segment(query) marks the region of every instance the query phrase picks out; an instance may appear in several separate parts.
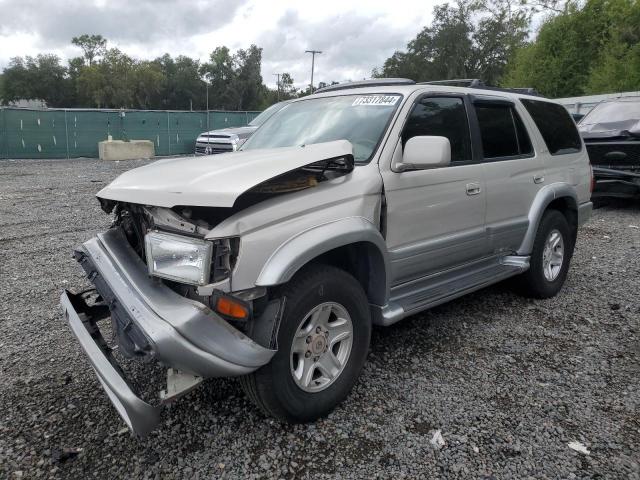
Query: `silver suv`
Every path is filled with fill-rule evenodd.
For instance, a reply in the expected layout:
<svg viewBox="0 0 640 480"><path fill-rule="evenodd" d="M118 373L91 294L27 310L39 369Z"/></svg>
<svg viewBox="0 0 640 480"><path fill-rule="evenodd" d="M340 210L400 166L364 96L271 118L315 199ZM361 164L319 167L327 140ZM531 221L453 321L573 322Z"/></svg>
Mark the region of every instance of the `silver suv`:
<svg viewBox="0 0 640 480"><path fill-rule="evenodd" d="M568 112L560 105L539 97L509 91L421 84L406 80L381 80L332 87L289 104L262 126L236 154L222 155L213 163L202 157L164 160L125 173L97 194L104 211L115 216L113 227L78 247L74 254L96 289L77 294L65 291L60 299L67 319L115 407L133 431L143 436L158 424L161 407L198 385L204 378L238 376L248 396L265 412L287 422L308 422L327 414L349 394L366 360L372 325L388 326L408 316L510 277L523 294L541 299L558 294L566 278L579 226L590 217L591 172L585 147ZM141 399L116 362L118 356L158 362L167 369L167 384L156 403ZM113 339L107 342L100 332L99 321L110 317Z"/></svg>

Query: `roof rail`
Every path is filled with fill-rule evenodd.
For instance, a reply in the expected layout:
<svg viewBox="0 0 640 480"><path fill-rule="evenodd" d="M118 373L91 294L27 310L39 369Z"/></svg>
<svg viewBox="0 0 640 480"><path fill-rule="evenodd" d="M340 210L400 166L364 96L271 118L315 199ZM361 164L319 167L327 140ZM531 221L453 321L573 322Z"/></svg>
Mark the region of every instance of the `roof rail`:
<svg viewBox="0 0 640 480"><path fill-rule="evenodd" d="M428 84L448 86L464 87L471 88L483 87L486 85L479 79L452 79L448 80L441 80L431 81L419 82L419 84Z"/></svg>
<svg viewBox="0 0 640 480"><path fill-rule="evenodd" d="M380 86L412 85L416 83L415 81L403 78L380 78L378 79L374 79L337 84L324 87L316 90L314 93L322 93L326 92L354 88L360 88Z"/></svg>
<svg viewBox="0 0 640 480"><path fill-rule="evenodd" d="M526 87L520 88L505 88L489 86L479 79L452 79L450 80L443 80L420 82L417 84L427 84L459 87L474 88L496 91L510 92L535 96L542 96L533 88Z"/></svg>

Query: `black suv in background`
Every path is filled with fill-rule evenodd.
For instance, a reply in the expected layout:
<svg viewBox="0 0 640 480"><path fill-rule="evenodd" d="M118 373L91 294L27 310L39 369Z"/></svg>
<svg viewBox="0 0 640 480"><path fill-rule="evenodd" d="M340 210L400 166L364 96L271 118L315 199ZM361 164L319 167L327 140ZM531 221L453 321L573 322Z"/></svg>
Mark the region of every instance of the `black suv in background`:
<svg viewBox="0 0 640 480"><path fill-rule="evenodd" d="M640 198L640 97L624 97L611 100L603 101L591 110L579 123L579 130L585 142L594 172L595 186L592 198L604 197Z"/></svg>

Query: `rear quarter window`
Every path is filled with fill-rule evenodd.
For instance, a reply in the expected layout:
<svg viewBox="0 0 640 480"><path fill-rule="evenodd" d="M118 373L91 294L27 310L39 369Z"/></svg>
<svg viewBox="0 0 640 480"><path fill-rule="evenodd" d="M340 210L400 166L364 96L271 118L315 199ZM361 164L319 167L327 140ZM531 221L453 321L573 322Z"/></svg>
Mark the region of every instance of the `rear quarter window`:
<svg viewBox="0 0 640 480"><path fill-rule="evenodd" d="M520 100L532 118L540 132L547 147L551 155L558 155L579 152L582 146L580 136L576 127L575 123L566 109L561 105L543 101L524 99Z"/></svg>

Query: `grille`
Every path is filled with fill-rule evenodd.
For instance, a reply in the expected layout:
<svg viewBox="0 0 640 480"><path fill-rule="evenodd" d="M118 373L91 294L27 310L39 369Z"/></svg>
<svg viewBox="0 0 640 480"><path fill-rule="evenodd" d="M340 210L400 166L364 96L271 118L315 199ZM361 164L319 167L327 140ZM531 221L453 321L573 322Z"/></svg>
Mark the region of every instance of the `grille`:
<svg viewBox="0 0 640 480"><path fill-rule="evenodd" d="M199 154L217 154L229 152L233 151L233 147L231 144L223 143L211 143L207 144L196 144L195 152ZM207 152L207 148L211 149Z"/></svg>
<svg viewBox="0 0 640 480"><path fill-rule="evenodd" d="M588 154L592 165L604 168L623 169L640 168L640 141L629 141L627 142L602 142L586 143ZM624 156L616 153L618 152L624 154Z"/></svg>
<svg viewBox="0 0 640 480"><path fill-rule="evenodd" d="M229 135L217 134L203 134L198 136L205 138L211 138L224 139L228 139L230 138Z"/></svg>

